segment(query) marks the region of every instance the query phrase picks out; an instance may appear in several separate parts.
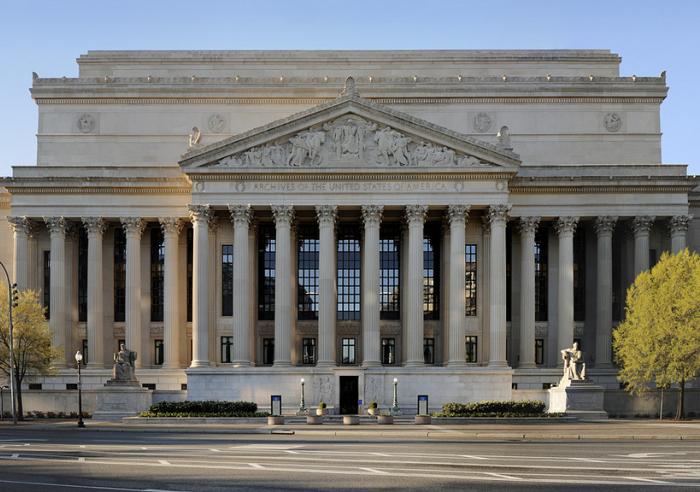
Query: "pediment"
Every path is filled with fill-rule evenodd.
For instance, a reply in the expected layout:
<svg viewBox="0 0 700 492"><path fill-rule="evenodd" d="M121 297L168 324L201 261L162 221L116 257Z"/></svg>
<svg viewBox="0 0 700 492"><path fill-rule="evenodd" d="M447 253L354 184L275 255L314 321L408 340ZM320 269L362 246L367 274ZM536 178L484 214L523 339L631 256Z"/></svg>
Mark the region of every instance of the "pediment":
<svg viewBox="0 0 700 492"><path fill-rule="evenodd" d="M518 156L510 151L450 130L351 94L284 119L204 147L190 149L179 162L184 171L221 171L251 169L319 169L404 168L462 169L503 171L517 168L520 163Z"/></svg>

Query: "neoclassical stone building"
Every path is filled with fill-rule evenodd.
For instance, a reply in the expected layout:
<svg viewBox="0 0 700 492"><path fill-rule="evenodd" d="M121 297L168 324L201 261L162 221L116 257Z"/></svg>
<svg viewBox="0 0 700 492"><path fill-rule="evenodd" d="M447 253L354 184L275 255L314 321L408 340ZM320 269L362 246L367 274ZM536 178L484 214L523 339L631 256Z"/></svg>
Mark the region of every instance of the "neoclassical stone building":
<svg viewBox="0 0 700 492"><path fill-rule="evenodd" d="M353 413L371 400L390 405L394 377L399 381L399 403L410 412L418 394L429 394L432 407L448 401L547 397L546 388L560 378L559 349L579 340L592 378L606 388L606 408L618 414L633 408L618 385L611 349L611 331L624 315L624 294L637 273L650 267L666 251L700 247L698 179L687 175L685 165L661 165L660 105L668 93L664 73L657 77L619 76L619 56L606 50L551 50L542 51L263 51L92 51L78 59L79 77L34 78L31 93L39 109L37 165L13 167L13 176L0 180L0 257L21 287L39 291L57 345L64 348L57 375L30 382L35 393L59 402L75 382L74 351L85 352L87 388L98 388L110 375L112 356L121 341L138 353L138 377L160 399L246 399L268 406L271 394L281 394L286 408L298 405L300 379L305 378L307 403L325 401L340 412Z"/></svg>

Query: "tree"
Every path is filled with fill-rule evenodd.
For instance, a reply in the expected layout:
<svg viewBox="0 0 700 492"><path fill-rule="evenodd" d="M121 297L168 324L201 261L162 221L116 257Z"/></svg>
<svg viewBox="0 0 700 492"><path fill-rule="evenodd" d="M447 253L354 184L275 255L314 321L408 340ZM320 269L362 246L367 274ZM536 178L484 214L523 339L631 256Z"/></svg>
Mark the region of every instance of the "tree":
<svg viewBox="0 0 700 492"><path fill-rule="evenodd" d="M60 350L51 346L51 334L37 292L29 290L20 291L17 306L13 308L14 369L10 368L9 357L9 316L7 287L3 285L0 289L0 370L8 377L14 377L17 399L17 414L19 419L23 419L23 411L21 385L25 377L50 374L52 369L51 362L60 356Z"/></svg>
<svg viewBox="0 0 700 492"><path fill-rule="evenodd" d="M684 418L685 383L700 374L700 256L686 249L674 255L663 254L660 260L651 270L641 273L627 292L626 319L618 326L613 335L613 346L616 358L621 367L618 377L632 393L639 394L650 390L652 382L658 388L663 389L677 383L680 388L677 418Z"/></svg>

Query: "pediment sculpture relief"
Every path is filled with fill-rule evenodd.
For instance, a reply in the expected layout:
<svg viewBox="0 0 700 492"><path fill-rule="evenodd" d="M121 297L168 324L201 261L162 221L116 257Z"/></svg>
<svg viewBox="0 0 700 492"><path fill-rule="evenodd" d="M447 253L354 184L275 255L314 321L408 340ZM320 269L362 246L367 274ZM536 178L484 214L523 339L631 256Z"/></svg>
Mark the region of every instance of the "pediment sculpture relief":
<svg viewBox="0 0 700 492"><path fill-rule="evenodd" d="M310 128L284 140L266 144L223 158L218 162L217 167L317 167L350 166L354 167L371 166L396 167L465 167L482 166L487 164L472 156L460 154L449 148L418 140L390 127L382 127L356 116L344 116L332 122Z"/></svg>

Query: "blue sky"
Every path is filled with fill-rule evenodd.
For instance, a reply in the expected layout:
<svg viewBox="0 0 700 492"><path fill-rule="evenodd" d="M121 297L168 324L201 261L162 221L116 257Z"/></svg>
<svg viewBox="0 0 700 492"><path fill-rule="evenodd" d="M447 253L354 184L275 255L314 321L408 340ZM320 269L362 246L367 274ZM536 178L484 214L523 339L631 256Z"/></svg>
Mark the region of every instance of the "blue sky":
<svg viewBox="0 0 700 492"><path fill-rule="evenodd" d="M665 69L670 92L662 106L663 162L689 164L689 174L700 174L700 163L695 146L699 138L700 96L700 1L597 0L525 1L364 1L360 0L292 1L160 1L150 0L100 1L66 0L43 1L20 0L3 2L0 12L0 42L3 47L3 69L0 76L0 133L2 140L0 175L10 175L10 165L36 163L36 108L29 95L32 70L43 76L76 76L75 58L90 49L505 49L608 48L622 56L622 75L656 76Z"/></svg>

